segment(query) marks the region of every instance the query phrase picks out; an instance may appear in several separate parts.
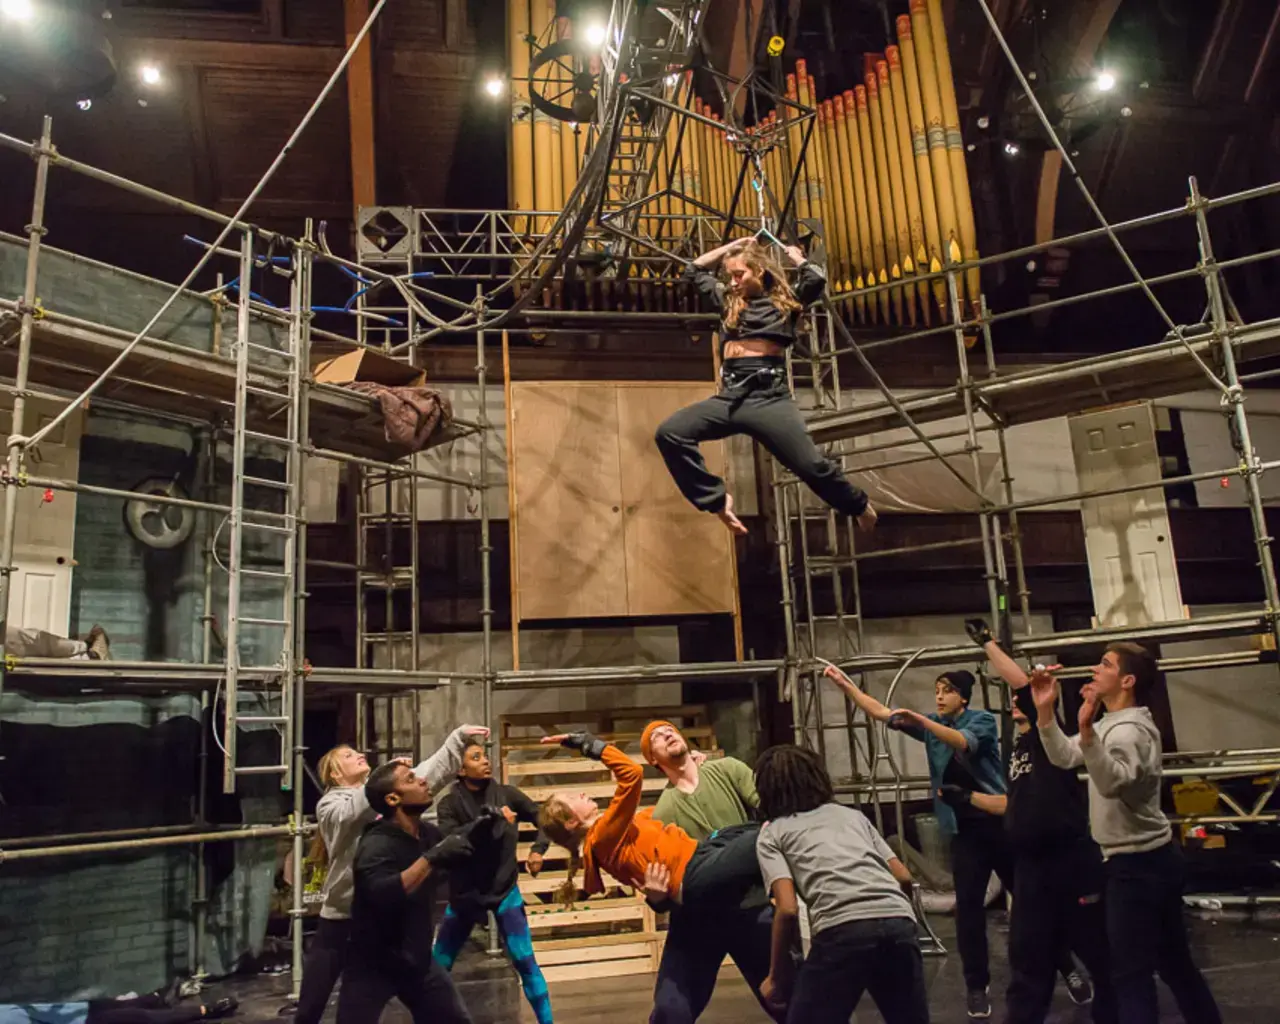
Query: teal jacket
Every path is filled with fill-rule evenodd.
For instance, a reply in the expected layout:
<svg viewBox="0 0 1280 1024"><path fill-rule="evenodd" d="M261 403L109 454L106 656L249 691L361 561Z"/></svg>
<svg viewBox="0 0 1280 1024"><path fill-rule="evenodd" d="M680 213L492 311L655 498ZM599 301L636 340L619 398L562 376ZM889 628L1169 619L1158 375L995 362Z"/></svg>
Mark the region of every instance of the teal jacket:
<svg viewBox="0 0 1280 1024"><path fill-rule="evenodd" d="M996 717L988 711L967 708L952 719L946 719L935 713L928 715L929 719L959 731L966 737L967 751L957 751L921 726L909 725L898 730L925 743L935 815L944 834L954 835L958 829L954 810L937 796L937 792L947 768L953 757L974 777L981 792L998 795L1006 792L1006 780L1000 752Z"/></svg>

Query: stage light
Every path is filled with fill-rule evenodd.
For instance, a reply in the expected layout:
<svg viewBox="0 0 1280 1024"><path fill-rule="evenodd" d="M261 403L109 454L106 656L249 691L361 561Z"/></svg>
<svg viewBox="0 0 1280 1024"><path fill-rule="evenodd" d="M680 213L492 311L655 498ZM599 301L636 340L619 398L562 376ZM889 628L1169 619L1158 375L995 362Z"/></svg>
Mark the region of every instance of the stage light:
<svg viewBox="0 0 1280 1024"><path fill-rule="evenodd" d="M141 80L145 85L152 86L156 86L160 84L162 80L162 75L160 70L156 65L147 64L140 67L138 73Z"/></svg>
<svg viewBox="0 0 1280 1024"><path fill-rule="evenodd" d="M1101 92L1108 92L1114 89L1117 83L1116 75L1109 71L1101 71L1095 79L1095 87Z"/></svg>
<svg viewBox="0 0 1280 1024"><path fill-rule="evenodd" d="M92 107L92 100L88 98L77 100L76 106L82 111L89 111Z"/></svg>
<svg viewBox="0 0 1280 1024"><path fill-rule="evenodd" d="M1014 142L1006 142L1004 145L1004 152L1011 157L1017 156L1020 152L1020 146Z"/></svg>
<svg viewBox="0 0 1280 1024"><path fill-rule="evenodd" d="M585 33L585 38L588 44L593 47L598 48L604 45L607 35L606 27L602 24L598 23L593 23L586 28Z"/></svg>
<svg viewBox="0 0 1280 1024"><path fill-rule="evenodd" d="M492 76L486 80L484 87L487 94L492 97L497 98L501 96L505 90L505 82L500 78L496 76Z"/></svg>
<svg viewBox="0 0 1280 1024"><path fill-rule="evenodd" d="M9 19L20 22L29 22L34 18L35 9L30 0L0 0L0 14Z"/></svg>

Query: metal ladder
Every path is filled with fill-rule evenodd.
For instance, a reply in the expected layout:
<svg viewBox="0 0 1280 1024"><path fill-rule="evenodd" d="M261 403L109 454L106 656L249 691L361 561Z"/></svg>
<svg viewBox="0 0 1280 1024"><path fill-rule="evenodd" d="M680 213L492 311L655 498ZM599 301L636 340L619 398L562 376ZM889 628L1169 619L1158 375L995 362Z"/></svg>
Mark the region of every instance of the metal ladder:
<svg viewBox="0 0 1280 1024"><path fill-rule="evenodd" d="M253 233L243 233L238 280L237 324L233 349L236 366L230 510L224 525L229 535L227 618L225 634L225 714L223 726L223 792L234 792L238 777L252 775L280 775L283 790L294 786L292 732L296 637L296 601L295 575L301 489L301 433L305 419L302 355L305 351L310 287L308 261L295 250L289 266L291 300L285 349L251 341L251 283L254 264ZM279 734L279 755L273 763L249 765L238 763L237 734L241 726L270 726ZM241 647L243 627L254 627L270 637L279 637L279 652L274 666L243 666ZM250 568L245 565L245 537L281 538L284 545L279 568ZM284 458L284 480L251 475L246 468L248 443ZM249 403L267 403L284 414L284 430L278 434L248 428ZM254 593L255 603L279 606L278 614L244 614L246 581L253 580L267 593ZM283 512L247 507L246 494L271 496L285 508ZM241 681L255 684L242 688Z"/></svg>

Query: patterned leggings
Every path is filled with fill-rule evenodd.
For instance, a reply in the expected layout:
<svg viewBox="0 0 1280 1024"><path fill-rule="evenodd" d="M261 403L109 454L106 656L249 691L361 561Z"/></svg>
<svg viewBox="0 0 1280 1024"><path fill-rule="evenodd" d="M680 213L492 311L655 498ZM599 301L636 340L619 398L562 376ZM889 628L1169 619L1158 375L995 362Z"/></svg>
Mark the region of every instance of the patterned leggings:
<svg viewBox="0 0 1280 1024"><path fill-rule="evenodd" d="M524 993L539 1024L553 1024L552 1010L545 979L535 959L523 898L518 887L514 886L506 895L495 912L497 926L506 954L520 977ZM450 903L438 930L433 951L434 960L450 972L458 954L475 926L483 919L480 913L465 910L460 913Z"/></svg>

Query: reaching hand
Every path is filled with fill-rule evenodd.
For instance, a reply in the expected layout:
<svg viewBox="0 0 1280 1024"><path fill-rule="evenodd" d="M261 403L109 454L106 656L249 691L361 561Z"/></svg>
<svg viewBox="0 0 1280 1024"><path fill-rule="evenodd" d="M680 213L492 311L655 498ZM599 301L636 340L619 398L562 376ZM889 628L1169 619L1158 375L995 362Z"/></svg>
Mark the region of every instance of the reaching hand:
<svg viewBox="0 0 1280 1024"><path fill-rule="evenodd" d="M828 664L823 672L824 676L838 683L847 683L852 684L852 682L844 672L835 666Z"/></svg>
<svg viewBox="0 0 1280 1024"><path fill-rule="evenodd" d="M954 808L971 804L972 800L972 792L961 786L947 783L939 787L938 796L943 802Z"/></svg>
<svg viewBox="0 0 1280 1024"><path fill-rule="evenodd" d="M918 712L908 709L894 709L886 721L886 726L891 729L901 730L918 725L922 716Z"/></svg>
<svg viewBox="0 0 1280 1024"><path fill-rule="evenodd" d="M544 737L539 741L543 744L558 744L568 749L580 751L584 756L597 760L601 759L604 750L607 745L604 741L587 732L583 731Z"/></svg>
<svg viewBox="0 0 1280 1024"><path fill-rule="evenodd" d="M781 988L770 973L761 984L760 991L760 996L767 1006L776 1011L783 1011L786 1007L787 999Z"/></svg>
<svg viewBox="0 0 1280 1024"><path fill-rule="evenodd" d="M695 764L696 765L702 765L707 759L707 754L703 751L695 749L690 751L690 757Z"/></svg>
<svg viewBox="0 0 1280 1024"><path fill-rule="evenodd" d="M646 868L643 889L646 898L656 903L660 903L670 897L670 872L667 866L660 862L651 862Z"/></svg>
<svg viewBox="0 0 1280 1024"><path fill-rule="evenodd" d="M1059 692L1059 685L1052 673L1062 666L1056 665L1050 667L1038 666L1030 673L1029 680L1033 699L1042 719L1052 719Z"/></svg>
<svg viewBox="0 0 1280 1024"><path fill-rule="evenodd" d="M475 725L463 725L461 728L462 733L467 736L473 736L487 739L490 735L490 730L488 727Z"/></svg>
<svg viewBox="0 0 1280 1024"><path fill-rule="evenodd" d="M1087 744L1092 743L1094 738L1094 730L1093 725L1098 709L1098 697L1092 685L1087 683L1082 689L1083 702L1080 708L1078 716L1079 734L1082 743Z"/></svg>
<svg viewBox="0 0 1280 1024"><path fill-rule="evenodd" d="M804 252L799 246L792 245L785 247L784 251L796 266L800 266L807 258Z"/></svg>
<svg viewBox="0 0 1280 1024"><path fill-rule="evenodd" d="M514 825L517 823L517 815L509 807L503 806L500 810L507 823Z"/></svg>
<svg viewBox="0 0 1280 1024"><path fill-rule="evenodd" d="M980 647L984 647L988 643L993 642L995 638L988 623L983 618L972 618L964 620L964 627L969 638Z"/></svg>
<svg viewBox="0 0 1280 1024"><path fill-rule="evenodd" d="M526 864L530 875L536 877L542 869L544 860L543 855L536 852L530 852L527 859Z"/></svg>
<svg viewBox="0 0 1280 1024"><path fill-rule="evenodd" d="M470 858L474 851L471 843L467 837L459 832L449 836L429 849L423 856L434 867L446 868L462 862Z"/></svg>

